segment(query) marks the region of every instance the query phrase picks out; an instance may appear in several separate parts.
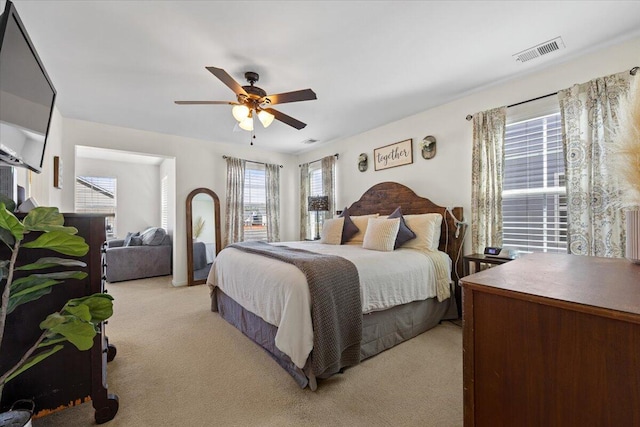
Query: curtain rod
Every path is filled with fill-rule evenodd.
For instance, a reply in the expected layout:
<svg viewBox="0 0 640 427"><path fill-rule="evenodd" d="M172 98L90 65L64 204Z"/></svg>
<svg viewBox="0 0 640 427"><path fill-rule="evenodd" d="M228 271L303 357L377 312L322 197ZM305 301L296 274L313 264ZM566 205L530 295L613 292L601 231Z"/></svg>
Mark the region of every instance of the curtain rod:
<svg viewBox="0 0 640 427"><path fill-rule="evenodd" d="M317 159L306 163L313 163L319 161L323 160L321 159L323 158L319 159ZM339 153L335 153L334 155L336 158L337 160L339 157ZM299 167L303 166L301 165L303 164L299 164Z"/></svg>
<svg viewBox="0 0 640 427"><path fill-rule="evenodd" d="M551 96L557 95L558 94L557 90L556 92L541 96L527 100L512 104L507 106L507 108L509 108L530 102L542 99ZM630 69L629 73L630 75L635 76L640 68L640 67L637 66ZM466 116L466 120L468 121L472 120L473 116L470 114Z"/></svg>
<svg viewBox="0 0 640 427"><path fill-rule="evenodd" d="M258 164L262 164L265 165L268 163L262 162L253 161L249 160L244 160L247 162ZM221 157L226 160L227 159L232 157L225 155L224 155ZM280 167L278 168L283 168L283 165L276 165Z"/></svg>

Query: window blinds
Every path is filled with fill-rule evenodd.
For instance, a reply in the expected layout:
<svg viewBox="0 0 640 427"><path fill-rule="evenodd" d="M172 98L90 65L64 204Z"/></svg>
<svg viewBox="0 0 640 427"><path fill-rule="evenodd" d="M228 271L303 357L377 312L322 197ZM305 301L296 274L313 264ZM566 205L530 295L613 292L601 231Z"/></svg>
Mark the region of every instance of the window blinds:
<svg viewBox="0 0 640 427"><path fill-rule="evenodd" d="M78 213L96 213L111 214L115 215L117 206L116 197L117 179L113 177L102 177L76 176L75 195L75 211ZM107 219L107 237L115 237L115 216L109 216Z"/></svg>
<svg viewBox="0 0 640 427"><path fill-rule="evenodd" d="M503 246L526 252L566 252L567 244L567 224L566 191L564 179L564 159L562 143L560 113L551 114L506 125L504 150L503 215Z"/></svg>
<svg viewBox="0 0 640 427"><path fill-rule="evenodd" d="M266 176L264 164L247 162L245 168L244 199L244 241L267 240L266 217Z"/></svg>

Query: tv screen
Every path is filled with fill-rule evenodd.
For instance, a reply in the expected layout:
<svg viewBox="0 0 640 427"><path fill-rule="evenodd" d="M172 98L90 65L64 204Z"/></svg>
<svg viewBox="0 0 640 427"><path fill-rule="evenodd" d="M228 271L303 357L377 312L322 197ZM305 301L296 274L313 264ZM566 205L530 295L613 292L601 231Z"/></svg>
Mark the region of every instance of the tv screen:
<svg viewBox="0 0 640 427"><path fill-rule="evenodd" d="M56 92L16 10L12 2L8 1L0 20L0 161L15 166L26 167L38 173L41 172L49 127L56 95Z"/></svg>

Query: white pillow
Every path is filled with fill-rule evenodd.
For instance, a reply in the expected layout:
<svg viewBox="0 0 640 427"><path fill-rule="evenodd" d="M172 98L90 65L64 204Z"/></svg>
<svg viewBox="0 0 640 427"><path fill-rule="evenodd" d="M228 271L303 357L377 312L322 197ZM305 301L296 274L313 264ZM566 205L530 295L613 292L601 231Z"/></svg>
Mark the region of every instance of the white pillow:
<svg viewBox="0 0 640 427"><path fill-rule="evenodd" d="M430 214L408 215L403 215L407 226L416 234L416 238L408 241L401 247L406 248L411 248L425 250L438 250L440 238L442 221L443 218L441 214L435 213L428 213Z"/></svg>
<svg viewBox="0 0 640 427"><path fill-rule="evenodd" d="M386 219L388 218L373 218L368 220L368 224L363 242L363 248L380 251L394 251L395 241L400 225L400 218Z"/></svg>
<svg viewBox="0 0 640 427"><path fill-rule="evenodd" d="M358 216L350 216L350 218L359 230L348 242L350 244L355 244L362 245L368 224L368 220L372 218L376 218L380 215L377 213L375 214L364 215Z"/></svg>
<svg viewBox="0 0 640 427"><path fill-rule="evenodd" d="M339 245L341 244L343 225L344 227L344 217L329 219L324 221L322 229L320 243L330 244L335 245Z"/></svg>

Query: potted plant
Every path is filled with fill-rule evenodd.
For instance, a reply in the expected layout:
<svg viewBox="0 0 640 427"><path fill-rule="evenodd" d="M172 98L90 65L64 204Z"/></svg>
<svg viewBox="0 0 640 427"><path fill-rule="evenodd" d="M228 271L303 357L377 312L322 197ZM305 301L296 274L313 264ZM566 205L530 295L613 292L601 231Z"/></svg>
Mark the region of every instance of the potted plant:
<svg viewBox="0 0 640 427"><path fill-rule="evenodd" d="M0 260L0 288L2 295L0 310L0 350L4 344L3 339L8 317L17 307L50 294L53 286L60 286L68 279L82 279L88 276L86 272L69 270L54 272L45 272L54 267L83 267L87 265L76 258L43 257L33 263L20 265L19 254L22 249L48 249L67 256L78 257L85 255L90 250L83 238L76 235L78 229L64 226L64 218L57 208L47 207L39 207L32 210L21 221L0 202L0 241L9 247L11 256L9 260ZM49 315L40 323L41 335L16 363L0 373L0 399L5 384L26 370L61 350L66 342L70 342L79 350L87 350L92 347L101 322L109 318L113 312L113 298L108 294L98 293L93 295L69 300L57 311ZM24 243L25 235L33 232L41 233L36 239ZM22 277L16 278L16 272L23 272Z"/></svg>

